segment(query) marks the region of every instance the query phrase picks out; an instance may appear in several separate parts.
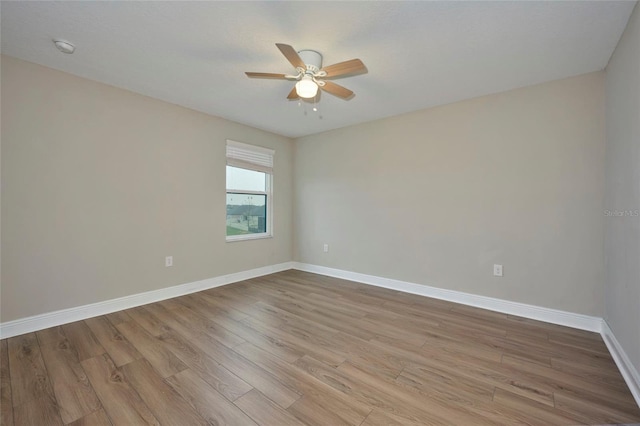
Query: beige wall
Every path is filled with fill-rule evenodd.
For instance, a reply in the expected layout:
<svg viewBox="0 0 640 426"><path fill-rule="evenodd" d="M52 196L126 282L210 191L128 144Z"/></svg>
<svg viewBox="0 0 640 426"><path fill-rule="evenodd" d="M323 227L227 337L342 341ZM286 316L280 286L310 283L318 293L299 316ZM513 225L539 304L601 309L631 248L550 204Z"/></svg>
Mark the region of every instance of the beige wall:
<svg viewBox="0 0 640 426"><path fill-rule="evenodd" d="M290 139L8 57L2 57L1 83L2 87L2 224L2 322L254 268L292 260L292 143ZM225 243L225 142L226 138L275 149L275 237L271 239ZM174 267L164 268L165 255L174 255Z"/></svg>
<svg viewBox="0 0 640 426"><path fill-rule="evenodd" d="M294 250L298 261L601 317L603 310L603 238L604 74L599 72L498 94L297 139L294 158L295 239ZM492 276L492 264L504 264L504 278ZM329 253L323 253L323 242L330 245Z"/></svg>
<svg viewBox="0 0 640 426"><path fill-rule="evenodd" d="M640 6L636 5L635 10L606 70L606 118L607 122L606 143L606 187L605 210L638 212L640 208ZM640 371L640 216L605 216L605 319L637 370Z"/></svg>
<svg viewBox="0 0 640 426"><path fill-rule="evenodd" d="M291 260L305 262L596 316L603 315L604 73L595 73L345 128L293 141L279 136L11 58L2 57L2 322ZM226 138L276 148L275 238L250 242L224 243L224 147ZM505 277L492 277L492 263L504 264ZM174 255L174 268L163 267L165 255ZM329 253L322 253L322 243L331 244Z"/></svg>

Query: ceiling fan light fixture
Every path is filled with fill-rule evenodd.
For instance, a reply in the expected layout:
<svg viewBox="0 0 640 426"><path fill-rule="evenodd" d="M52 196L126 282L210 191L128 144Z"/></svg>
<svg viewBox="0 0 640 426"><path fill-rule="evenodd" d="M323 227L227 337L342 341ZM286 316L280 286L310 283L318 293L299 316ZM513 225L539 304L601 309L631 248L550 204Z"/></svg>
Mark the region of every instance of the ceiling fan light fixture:
<svg viewBox="0 0 640 426"><path fill-rule="evenodd" d="M315 97L318 91L318 86L313 80L311 76L305 74L301 80L297 82L295 86L296 88L296 92L300 98L311 98Z"/></svg>
<svg viewBox="0 0 640 426"><path fill-rule="evenodd" d="M249 78L259 78L289 80L297 80L297 82L286 97L288 100L303 99L311 99L317 96L319 88L333 95L345 100L351 99L355 95L352 91L327 79L331 79L368 71L360 59L354 59L342 62L325 67L322 66L322 56L319 52L309 49L297 51L289 45L280 43L275 44L289 62L296 69L296 74L282 74L258 72L245 72Z"/></svg>

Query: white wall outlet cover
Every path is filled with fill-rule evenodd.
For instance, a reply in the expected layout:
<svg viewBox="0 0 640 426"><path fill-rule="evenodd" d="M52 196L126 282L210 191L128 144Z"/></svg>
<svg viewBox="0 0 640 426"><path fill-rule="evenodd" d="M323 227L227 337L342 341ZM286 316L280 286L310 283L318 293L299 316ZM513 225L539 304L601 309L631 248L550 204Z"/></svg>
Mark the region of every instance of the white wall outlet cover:
<svg viewBox="0 0 640 426"><path fill-rule="evenodd" d="M499 277L503 276L503 266L498 264L494 264L493 268L493 272L494 276L499 276Z"/></svg>
<svg viewBox="0 0 640 426"><path fill-rule="evenodd" d="M169 256L165 257L165 265L166 267L170 267L173 266L173 258L172 256Z"/></svg>
<svg viewBox="0 0 640 426"><path fill-rule="evenodd" d="M323 250L326 254L329 250L329 246L328 244L324 244L323 249Z"/></svg>

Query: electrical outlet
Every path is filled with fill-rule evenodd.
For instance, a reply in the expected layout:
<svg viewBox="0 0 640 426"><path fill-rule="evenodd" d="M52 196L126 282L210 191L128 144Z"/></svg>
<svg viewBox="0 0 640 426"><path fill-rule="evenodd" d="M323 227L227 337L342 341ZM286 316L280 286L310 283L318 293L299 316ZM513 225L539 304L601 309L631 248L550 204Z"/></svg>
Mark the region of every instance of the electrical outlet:
<svg viewBox="0 0 640 426"><path fill-rule="evenodd" d="M324 244L323 249L323 250L325 253L329 252L329 246L328 244Z"/></svg>
<svg viewBox="0 0 640 426"><path fill-rule="evenodd" d="M166 256L165 259L165 267L172 267L173 265L173 257L171 256Z"/></svg>
<svg viewBox="0 0 640 426"><path fill-rule="evenodd" d="M493 269L493 275L498 277L502 277L503 275L503 266L498 264L494 264Z"/></svg>

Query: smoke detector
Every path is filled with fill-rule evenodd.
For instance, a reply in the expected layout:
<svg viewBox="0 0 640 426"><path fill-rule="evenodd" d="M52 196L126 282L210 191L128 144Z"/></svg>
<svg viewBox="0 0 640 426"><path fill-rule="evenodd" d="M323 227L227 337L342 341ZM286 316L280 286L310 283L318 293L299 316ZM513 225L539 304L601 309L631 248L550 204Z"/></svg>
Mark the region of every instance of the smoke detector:
<svg viewBox="0 0 640 426"><path fill-rule="evenodd" d="M56 39L53 40L53 41L57 49L64 53L68 54L72 54L75 50L75 46L69 42L64 40Z"/></svg>

